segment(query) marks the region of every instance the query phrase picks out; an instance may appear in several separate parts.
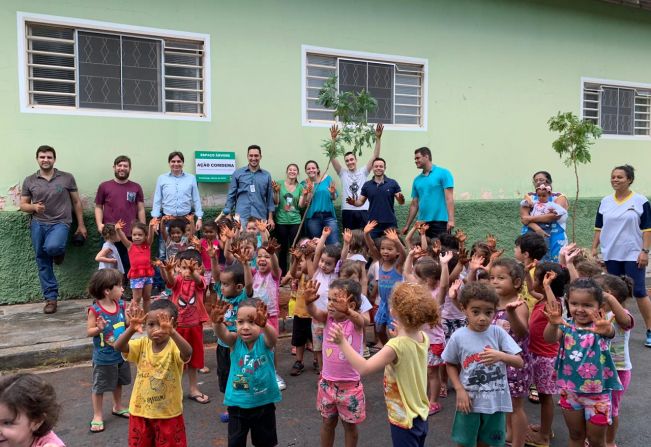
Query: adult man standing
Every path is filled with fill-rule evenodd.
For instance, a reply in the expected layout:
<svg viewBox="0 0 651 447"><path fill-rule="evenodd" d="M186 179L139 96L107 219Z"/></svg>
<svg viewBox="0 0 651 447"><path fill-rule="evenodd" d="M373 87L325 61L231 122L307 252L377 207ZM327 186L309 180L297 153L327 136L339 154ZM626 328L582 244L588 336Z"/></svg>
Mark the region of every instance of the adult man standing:
<svg viewBox="0 0 651 447"><path fill-rule="evenodd" d="M422 173L415 178L412 187L412 199L406 224L401 233L406 234L415 216L418 215L418 220L426 223L429 227L426 233L428 237L436 237L445 232L449 232L455 227L454 212L454 199L453 194L454 182L453 177L449 170L432 164L431 150L425 146L415 150L415 163L417 168L422 169Z"/></svg>
<svg viewBox="0 0 651 447"><path fill-rule="evenodd" d="M116 158L113 165L114 179L101 183L98 188L95 199L95 221L100 235L106 223L115 223L121 220L126 223L123 231L130 238L132 221L146 222L143 191L141 185L130 180L131 161L128 156L122 155ZM129 271L130 267L127 249L119 240L115 245L118 251L126 275Z"/></svg>
<svg viewBox="0 0 651 447"><path fill-rule="evenodd" d="M43 145L37 149L36 154L39 170L25 179L21 191L20 210L27 213L31 214L30 231L36 259L40 284L46 303L44 307L44 313L49 314L55 313L57 309L57 301L59 293L58 284L53 268L54 262L58 265L63 262L67 240L72 219L73 209L77 222L77 229L75 233L81 235L85 240L87 232L83 219L83 211L75 180L72 175L54 168L56 160L56 153L53 147Z"/></svg>
<svg viewBox="0 0 651 447"><path fill-rule="evenodd" d="M273 212L275 211L275 204L273 198L272 178L269 172L260 167L261 149L259 145L252 145L247 148L247 166L239 168L232 175L228 191L226 203L223 209L223 214L228 215L233 212L239 215L243 228L251 217L262 220L266 219L270 230L274 228Z"/></svg>
<svg viewBox="0 0 651 447"><path fill-rule="evenodd" d="M395 180L385 176L386 162L383 158L378 157L372 162L373 175L372 179L363 184L359 197L355 200L351 197L346 198L346 203L357 206L363 205L368 199L369 205L368 217L369 221L377 221L377 226L371 231L371 237L374 239L383 235L385 229L397 227L397 221L394 209L394 199L401 205L405 204L405 199L402 193L399 185Z"/></svg>
<svg viewBox="0 0 651 447"><path fill-rule="evenodd" d="M368 175L372 168L374 160L380 156L381 144L381 139L383 131L383 124L377 124L375 132L376 138L375 147L372 155L366 164L360 168L357 167L357 159L353 152L348 152L344 155L344 159L347 169L343 169L340 163L336 158L332 158L331 162L335 170L341 179L342 187L342 196L352 198L353 202L344 201L342 204L342 222L343 228L354 229L363 228L368 221L368 214L369 204L362 202L361 206L354 205L360 195L363 184L367 181ZM331 129L331 137L335 140L339 132L335 125Z"/></svg>

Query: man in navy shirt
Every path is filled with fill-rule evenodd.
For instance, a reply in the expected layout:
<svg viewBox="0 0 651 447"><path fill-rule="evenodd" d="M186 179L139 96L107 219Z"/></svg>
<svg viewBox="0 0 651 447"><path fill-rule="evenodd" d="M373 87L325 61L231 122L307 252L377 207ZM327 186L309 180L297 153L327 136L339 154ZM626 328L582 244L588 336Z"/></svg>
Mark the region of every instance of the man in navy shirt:
<svg viewBox="0 0 651 447"><path fill-rule="evenodd" d="M373 175L372 179L364 183L360 194L356 200L351 197L346 198L346 202L352 205L359 206L363 205L368 198L369 204L369 209L368 216L370 221L376 220L378 224L371 233L371 238L376 238L382 236L385 229L397 227L397 221L394 209L394 198L401 205L405 203L405 199L402 193L399 184L394 180L384 175L386 167L386 163L384 159L379 157L374 160L372 165Z"/></svg>

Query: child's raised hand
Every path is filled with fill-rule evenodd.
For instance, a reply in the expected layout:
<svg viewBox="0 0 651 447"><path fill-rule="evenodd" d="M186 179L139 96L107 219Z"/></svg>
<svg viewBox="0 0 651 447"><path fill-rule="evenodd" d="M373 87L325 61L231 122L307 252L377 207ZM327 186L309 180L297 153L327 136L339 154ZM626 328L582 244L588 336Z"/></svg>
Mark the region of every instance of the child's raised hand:
<svg viewBox="0 0 651 447"><path fill-rule="evenodd" d="M350 311L349 302L352 296L347 294L344 290L339 289L335 291L335 296L331 303L332 307L337 311L347 315Z"/></svg>
<svg viewBox="0 0 651 447"><path fill-rule="evenodd" d="M98 316L96 320L96 327L101 331L103 331L107 325L107 322L102 316Z"/></svg>
<svg viewBox="0 0 651 447"><path fill-rule="evenodd" d="M210 316L211 321L215 324L220 324L224 323L225 315L232 306L232 305L224 300L220 299L213 305Z"/></svg>
<svg viewBox="0 0 651 447"><path fill-rule="evenodd" d="M293 247L289 249L289 254L294 258L297 260L301 259L304 255L303 251L299 248L297 247Z"/></svg>
<svg viewBox="0 0 651 447"><path fill-rule="evenodd" d="M429 229L429 225L423 222L420 222L416 224L416 228L420 235L425 235L428 229Z"/></svg>
<svg viewBox="0 0 651 447"><path fill-rule="evenodd" d="M158 258L157 258L152 262L153 266L158 267L164 267L164 262Z"/></svg>
<svg viewBox="0 0 651 447"><path fill-rule="evenodd" d="M419 246L413 246L409 252L407 256L411 256L414 262L420 258L424 255L424 253L423 249Z"/></svg>
<svg viewBox="0 0 651 447"><path fill-rule="evenodd" d="M400 242L399 236L398 235L396 229L392 228L384 229L384 233L387 238L392 241L396 242Z"/></svg>
<svg viewBox="0 0 651 447"><path fill-rule="evenodd" d="M441 253L439 256L439 260L441 264L447 264L452 260L453 256L453 252L450 250L449 250L444 253L446 254Z"/></svg>
<svg viewBox="0 0 651 447"><path fill-rule="evenodd" d="M352 240L352 230L351 230L347 228L343 230L343 240L345 244L350 244Z"/></svg>
<svg viewBox="0 0 651 447"><path fill-rule="evenodd" d="M159 312L158 316L159 328L154 334L160 334L171 335L173 328L173 318L166 312Z"/></svg>
<svg viewBox="0 0 651 447"><path fill-rule="evenodd" d="M460 247L464 246L466 241L467 241L467 236L463 230L458 228L455 232L455 238L456 238L458 242Z"/></svg>
<svg viewBox="0 0 651 447"><path fill-rule="evenodd" d="M309 280L305 285L303 292L303 297L305 301L306 305L314 302L319 299L318 292L320 286L319 282L313 280Z"/></svg>
<svg viewBox="0 0 651 447"><path fill-rule="evenodd" d="M470 414L472 406L471 399L469 395L465 389L460 389L456 394L456 406L457 410L465 414Z"/></svg>
<svg viewBox="0 0 651 447"><path fill-rule="evenodd" d="M546 272L544 277L543 280L543 287L548 288L546 287L550 287L553 281L557 276L557 273L553 271L550 271Z"/></svg>
<svg viewBox="0 0 651 447"><path fill-rule="evenodd" d="M217 257L218 251L216 247L212 244L209 244L208 249L207 247L206 252L211 259L216 259Z"/></svg>
<svg viewBox="0 0 651 447"><path fill-rule="evenodd" d="M519 297L514 301L510 302L506 304L505 309L508 312L514 312L517 308L525 303L521 296L517 296Z"/></svg>
<svg viewBox="0 0 651 447"><path fill-rule="evenodd" d="M140 308L134 299L126 311L128 318L129 316L130 324L137 332L143 333L143 330L142 326L147 316L142 308Z"/></svg>
<svg viewBox="0 0 651 447"><path fill-rule="evenodd" d="M269 239L265 245L265 248L268 253L272 256L276 253L277 253L281 246L280 245L276 239L272 237L272 238Z"/></svg>
<svg viewBox="0 0 651 447"><path fill-rule="evenodd" d="M579 248L575 248L567 251L565 255L566 258L566 262L570 263L581 253L581 249Z"/></svg>
<svg viewBox="0 0 651 447"><path fill-rule="evenodd" d="M504 249L500 249L502 250L494 251L490 256L490 261L491 263L499 258L504 254L505 250Z"/></svg>
<svg viewBox="0 0 651 447"><path fill-rule="evenodd" d="M463 284L463 280L459 279L456 279L450 286L448 292L449 297L453 300L455 300L458 298L458 294L460 289Z"/></svg>
<svg viewBox="0 0 651 447"><path fill-rule="evenodd" d="M173 272L176 267L177 267L178 263L175 256L171 256L165 263L164 261L164 266L165 270L169 273Z"/></svg>
<svg viewBox="0 0 651 447"><path fill-rule="evenodd" d="M193 236L189 239L188 244L188 245L199 248L201 247L201 243L199 238L195 236Z"/></svg>
<svg viewBox="0 0 651 447"><path fill-rule="evenodd" d="M439 255L441 251L442 247L441 241L437 238L432 240L432 252L435 257Z"/></svg>
<svg viewBox="0 0 651 447"><path fill-rule="evenodd" d="M344 342L345 339L342 327L339 323L333 323L329 329L328 338L329 341L335 344L340 345Z"/></svg>
<svg viewBox="0 0 651 447"><path fill-rule="evenodd" d="M272 190L277 193L280 191L280 186L277 182L272 180Z"/></svg>
<svg viewBox="0 0 651 447"><path fill-rule="evenodd" d="M263 233L267 230L268 224L267 220L260 219L256 219L255 223L257 230L261 233Z"/></svg>
<svg viewBox="0 0 651 447"><path fill-rule="evenodd" d="M155 228L159 226L160 224L160 220L157 218L152 218L150 222L149 223L149 227L151 228Z"/></svg>
<svg viewBox="0 0 651 447"><path fill-rule="evenodd" d="M535 259L534 258L531 262L525 265L525 271L528 272L537 267L539 261Z"/></svg>
<svg viewBox="0 0 651 447"><path fill-rule="evenodd" d="M371 233L376 227L378 223L376 220L370 220L365 226L363 230L365 234Z"/></svg>
<svg viewBox="0 0 651 447"><path fill-rule="evenodd" d="M495 236L494 235L489 233L486 237L486 243L492 252L496 250L497 243L497 240Z"/></svg>
<svg viewBox="0 0 651 447"><path fill-rule="evenodd" d="M598 309L592 314L593 328L587 329L595 334L600 335L605 337L609 337L613 335L614 329L612 323L615 319L614 315L611 319L607 319L605 313L603 309Z"/></svg>
<svg viewBox="0 0 651 447"><path fill-rule="evenodd" d="M568 326L567 322L563 318L562 313L562 309L559 303L556 300L546 303L545 308L543 312L547 318L550 324L557 325L561 325Z"/></svg>
<svg viewBox="0 0 651 447"><path fill-rule="evenodd" d="M469 268L471 270L478 270L478 269L483 267L483 262L484 264L485 259L484 257L476 253L472 256L472 257L470 261Z"/></svg>
<svg viewBox="0 0 651 447"><path fill-rule="evenodd" d="M125 227L125 222L121 219L115 223L115 229L121 231L123 231Z"/></svg>
<svg viewBox="0 0 651 447"><path fill-rule="evenodd" d="M503 360L503 354L501 351L493 349L489 347L485 347L483 351L480 354L481 363L488 365L492 365Z"/></svg>
<svg viewBox="0 0 651 447"><path fill-rule="evenodd" d="M467 265L470 261L468 250L464 248L460 248L458 254L458 262L462 265Z"/></svg>
<svg viewBox="0 0 651 447"><path fill-rule="evenodd" d="M263 328L266 326L268 318L267 313L267 305L261 301L256 304L256 315L254 321L255 324L260 327Z"/></svg>
<svg viewBox="0 0 651 447"><path fill-rule="evenodd" d="M321 236L326 238L329 237L332 231L330 227L329 226L325 226L322 230L322 234Z"/></svg>

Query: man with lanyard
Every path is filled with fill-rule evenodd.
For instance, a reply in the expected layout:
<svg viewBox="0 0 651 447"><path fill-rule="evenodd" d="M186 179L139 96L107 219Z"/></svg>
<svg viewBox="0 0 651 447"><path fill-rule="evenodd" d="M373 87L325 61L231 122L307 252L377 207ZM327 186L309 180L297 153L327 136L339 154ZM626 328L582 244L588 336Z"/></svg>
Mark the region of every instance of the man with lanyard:
<svg viewBox="0 0 651 447"><path fill-rule="evenodd" d="M454 215L455 211L453 194L454 182L453 177L449 170L432 164L431 150L425 146L415 150L414 160L417 168L422 169L422 173L414 179L412 187L412 199L406 224L402 231L403 235L407 233L414 219L418 214L418 221L426 223L429 227L426 234L431 238L446 232L451 232L455 225Z"/></svg>
<svg viewBox="0 0 651 447"><path fill-rule="evenodd" d="M354 205L360 196L362 186L366 181L373 165L373 161L377 159L380 155L383 124L377 124L375 132L376 138L375 147L372 155L366 164L360 168L357 168L357 158L352 152L348 152L344 155L344 159L347 169L343 169L339 161L335 158L331 158L331 163L341 180L342 186L342 196L353 199L351 202L345 201L342 204L342 224L344 229L359 229L364 227L369 220L368 213L369 205L363 201L361 206ZM335 140L339 132L335 125L331 129L331 137Z"/></svg>
<svg viewBox="0 0 651 447"><path fill-rule="evenodd" d="M248 162L247 166L239 168L232 175L228 191L226 203L222 212L225 215L235 214L239 215L241 224L244 228L251 217L262 220L267 220L269 231L275 227L273 216L275 205L273 198L272 178L269 172L260 167L261 149L259 145L250 145L247 150L247 156Z"/></svg>
<svg viewBox="0 0 651 447"><path fill-rule="evenodd" d="M137 220L142 223L146 223L144 196L141 185L130 180L131 161L128 156L122 155L116 158L113 165L114 179L103 182L98 187L95 200L95 219L98 231L101 235L105 223L115 223L121 220L125 223L124 232L129 239L131 235L131 223ZM127 248L119 241L115 243L124 269L125 279L130 267Z"/></svg>
<svg viewBox="0 0 651 447"><path fill-rule="evenodd" d="M402 193L399 185L395 180L385 176L386 161L382 158L378 157L373 161L372 166L374 177L370 180L365 182L361 190L360 196L355 200L351 197L346 198L346 202L352 205L359 206L364 204L368 198L369 206L368 219L371 221L376 220L377 226L371 231L371 237L374 239L383 235L385 229L397 227L397 221L394 209L394 198L401 205L405 203L405 199Z"/></svg>
<svg viewBox="0 0 651 447"><path fill-rule="evenodd" d="M68 173L55 169L56 153L53 147L43 145L36 150L36 159L39 165L39 170L25 179L21 191L20 210L27 213L31 214L30 231L38 269L38 275L45 301L44 314L51 314L56 312L59 292L57 280L54 273L53 264L60 265L64 259L66 245L70 227L72 222L72 213L73 209L77 222L77 229L75 234L86 239L87 232L83 219L83 211L81 202L74 177Z"/></svg>
<svg viewBox="0 0 651 447"><path fill-rule="evenodd" d="M157 218L164 216L169 216L182 218L187 217L194 211L196 218L196 230L201 229L203 213L196 177L183 171L184 157L180 151L173 151L168 157L170 172L159 175L155 188L151 216ZM154 280L154 288L158 291L164 289L164 283L157 268ZM165 243L159 240L159 256L161 260L165 259Z"/></svg>

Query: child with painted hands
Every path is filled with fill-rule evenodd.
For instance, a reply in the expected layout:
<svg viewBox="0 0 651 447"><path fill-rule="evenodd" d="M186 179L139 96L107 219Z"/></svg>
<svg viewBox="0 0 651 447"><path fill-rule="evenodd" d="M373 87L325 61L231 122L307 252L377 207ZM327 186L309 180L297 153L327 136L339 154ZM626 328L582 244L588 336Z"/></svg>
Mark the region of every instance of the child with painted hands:
<svg viewBox="0 0 651 447"><path fill-rule="evenodd" d="M140 222L134 222L131 229L131 239L127 238L123 231L125 224L121 219L115 224L115 228L122 244L127 248L129 257L130 267L128 275L133 296L133 300L140 305L141 303L145 313L149 308L154 272L151 261L151 245L153 242L155 231L159 224L158 219L153 219L148 226Z"/></svg>

